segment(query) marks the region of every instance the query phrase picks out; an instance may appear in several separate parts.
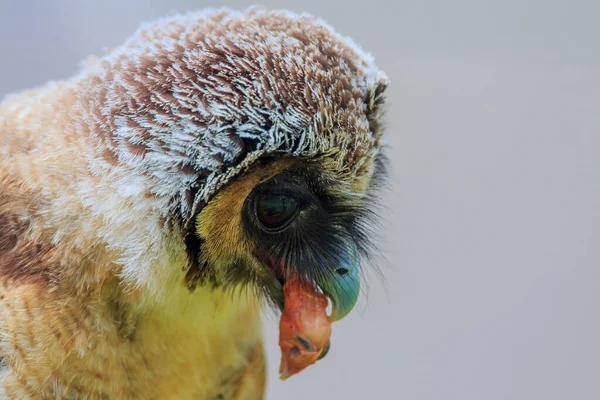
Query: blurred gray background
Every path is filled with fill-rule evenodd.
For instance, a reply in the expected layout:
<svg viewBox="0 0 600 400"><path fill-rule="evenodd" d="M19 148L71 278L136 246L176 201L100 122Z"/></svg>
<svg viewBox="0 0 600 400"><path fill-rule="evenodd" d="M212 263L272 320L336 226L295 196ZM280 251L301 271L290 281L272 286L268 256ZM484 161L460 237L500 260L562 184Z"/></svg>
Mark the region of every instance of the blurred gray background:
<svg viewBox="0 0 600 400"><path fill-rule="evenodd" d="M387 289L375 278L360 311L334 326L332 351L322 362L284 383L277 380L279 358L276 318L268 320L269 399L409 399L413 400L468 399L600 399L600 109L600 3L596 1L386 1L262 1L268 7L310 12L320 16L372 53L390 78L387 135L391 146L392 178L382 247L389 262L383 268ZM20 1L0 0L0 95L75 74L81 59L118 45L142 22L171 12L218 6L246 7L253 2L188 0Z"/></svg>

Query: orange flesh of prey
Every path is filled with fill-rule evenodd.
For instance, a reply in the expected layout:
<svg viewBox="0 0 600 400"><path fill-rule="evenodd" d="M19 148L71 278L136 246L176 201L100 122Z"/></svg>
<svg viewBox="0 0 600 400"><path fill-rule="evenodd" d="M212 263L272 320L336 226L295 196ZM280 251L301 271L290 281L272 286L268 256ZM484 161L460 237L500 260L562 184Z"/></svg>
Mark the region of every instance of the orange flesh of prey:
<svg viewBox="0 0 600 400"><path fill-rule="evenodd" d="M280 322L279 345L281 349L280 379L284 380L300 372L307 367L315 363L328 345L331 334L331 323L327 313L328 300L326 296L316 290L316 288L301 282L297 279L291 279L286 282L283 287L285 303Z"/></svg>

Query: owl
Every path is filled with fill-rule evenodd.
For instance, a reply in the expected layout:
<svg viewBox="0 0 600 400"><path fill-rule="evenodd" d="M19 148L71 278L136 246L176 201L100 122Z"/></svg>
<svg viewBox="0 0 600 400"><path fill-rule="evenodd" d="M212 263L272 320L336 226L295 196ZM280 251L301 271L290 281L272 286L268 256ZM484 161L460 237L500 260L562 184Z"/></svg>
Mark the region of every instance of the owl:
<svg viewBox="0 0 600 400"><path fill-rule="evenodd" d="M76 76L5 97L0 106L0 399L263 399L266 379L262 317L264 309L283 310L281 324L282 378L296 373L328 353L331 324L349 314L357 301L364 272L360 263L371 253L373 206L384 175L382 114L387 78L370 55L312 15L253 8L242 10L216 9L171 16L144 25L121 46L85 62Z"/></svg>

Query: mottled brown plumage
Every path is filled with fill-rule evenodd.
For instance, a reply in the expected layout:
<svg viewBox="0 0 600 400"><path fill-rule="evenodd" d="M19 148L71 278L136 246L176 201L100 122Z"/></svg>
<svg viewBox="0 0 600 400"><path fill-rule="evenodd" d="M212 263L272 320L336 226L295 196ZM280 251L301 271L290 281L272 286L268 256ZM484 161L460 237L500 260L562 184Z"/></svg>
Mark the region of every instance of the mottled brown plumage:
<svg viewBox="0 0 600 400"><path fill-rule="evenodd" d="M380 109L386 78L368 55L312 16L252 9L242 12L219 10L175 16L144 26L122 46L103 57L90 60L78 76L8 97L0 105L0 354L4 359L0 384L0 398L21 399L79 398L100 399L263 399L265 373L258 290L244 290L245 284L263 286L273 277L264 264L260 239L248 233L242 217L247 198L258 185L291 169L318 171L317 181L332 189L327 199L345 198L359 206L368 190L381 144Z"/></svg>

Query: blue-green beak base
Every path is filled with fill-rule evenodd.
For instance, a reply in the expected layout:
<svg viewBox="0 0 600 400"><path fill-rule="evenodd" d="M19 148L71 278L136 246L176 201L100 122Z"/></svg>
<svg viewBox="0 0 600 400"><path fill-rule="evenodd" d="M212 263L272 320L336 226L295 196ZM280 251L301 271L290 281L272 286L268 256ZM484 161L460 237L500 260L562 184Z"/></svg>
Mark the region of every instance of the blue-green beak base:
<svg viewBox="0 0 600 400"><path fill-rule="evenodd" d="M330 317L331 322L341 320L351 312L357 302L360 290L360 259L357 248L355 243L349 242L346 248L340 265L331 266L333 272L325 275L328 278L316 281L318 285L324 293L331 301L332 305L332 309Z"/></svg>

